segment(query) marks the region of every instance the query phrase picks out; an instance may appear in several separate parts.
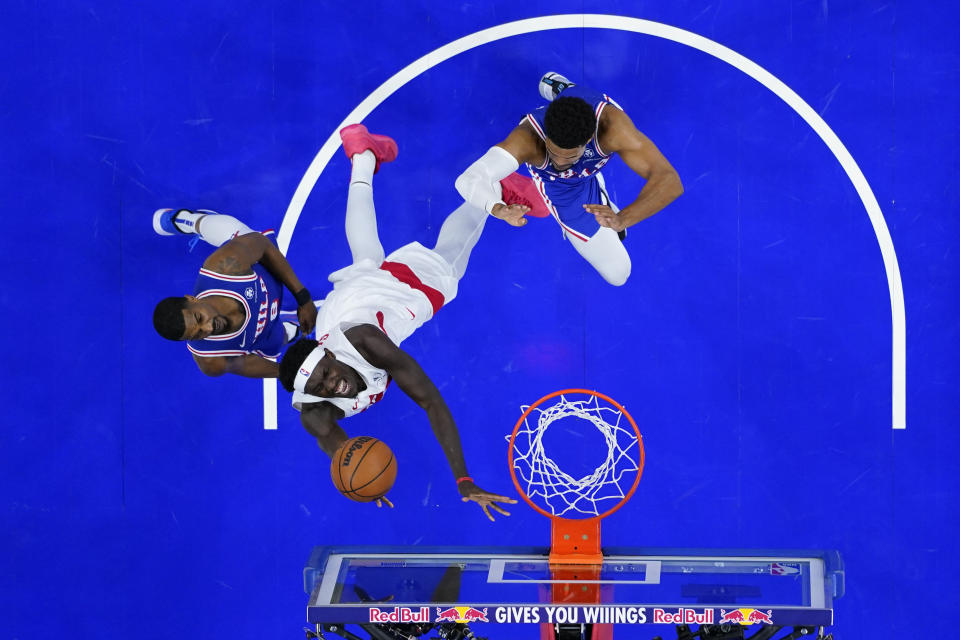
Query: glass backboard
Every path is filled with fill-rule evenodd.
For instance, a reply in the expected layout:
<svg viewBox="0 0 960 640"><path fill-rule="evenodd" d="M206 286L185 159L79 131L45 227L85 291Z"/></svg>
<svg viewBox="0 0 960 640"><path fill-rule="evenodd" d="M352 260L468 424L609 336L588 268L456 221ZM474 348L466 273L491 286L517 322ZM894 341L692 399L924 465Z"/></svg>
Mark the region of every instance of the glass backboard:
<svg viewBox="0 0 960 640"><path fill-rule="evenodd" d="M425 623L454 620L494 624L578 622L600 624L770 624L780 626L827 626L833 624L833 600L843 594L843 568L838 552L605 548L602 566L553 568L548 564L546 548L487 548L317 547L304 571L305 590L309 593L308 622L371 623L381 620L409 621L412 616Z"/></svg>

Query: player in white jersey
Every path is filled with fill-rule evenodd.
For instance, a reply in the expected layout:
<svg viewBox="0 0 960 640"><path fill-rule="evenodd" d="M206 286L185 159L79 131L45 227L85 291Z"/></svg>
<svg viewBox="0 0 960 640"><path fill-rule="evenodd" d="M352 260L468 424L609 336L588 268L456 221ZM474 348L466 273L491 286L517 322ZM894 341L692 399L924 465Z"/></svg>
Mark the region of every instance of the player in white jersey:
<svg viewBox="0 0 960 640"><path fill-rule="evenodd" d="M445 454L463 500L477 502L492 521L492 510L509 516L499 503L516 503L513 499L481 490L468 474L457 426L441 394L417 362L397 346L457 295L458 281L463 276L471 252L481 234L487 217L487 212L465 203L444 220L435 248L429 249L414 241L385 257L378 237L371 182L380 164L396 158L396 144L389 137L372 135L361 125L352 125L341 131L343 146L352 163L345 228L354 263L329 275L334 288L321 304L317 320L317 340L303 339L292 345L281 360L279 378L285 388L293 393L293 406L300 411L302 424L330 457L348 437L337 420L359 413L379 401L392 382L425 410L433 431Z"/></svg>

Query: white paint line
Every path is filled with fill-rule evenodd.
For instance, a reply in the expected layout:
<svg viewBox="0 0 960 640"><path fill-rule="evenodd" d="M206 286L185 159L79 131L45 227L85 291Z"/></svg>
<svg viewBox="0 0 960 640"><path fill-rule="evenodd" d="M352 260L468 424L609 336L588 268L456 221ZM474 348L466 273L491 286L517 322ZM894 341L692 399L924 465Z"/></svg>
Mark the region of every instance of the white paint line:
<svg viewBox="0 0 960 640"><path fill-rule="evenodd" d="M538 17L499 25L462 37L423 56L396 73L364 99L335 129L316 155L300 182L288 207L277 238L281 251L286 252L294 230L307 199L319 176L340 145L338 131L347 124L362 122L372 111L397 90L425 71L460 53L500 39L538 31L575 28L594 28L627 31L667 39L699 50L727 63L753 78L780 98L807 122L833 153L853 184L865 207L880 247L887 279L891 305L892 323L892 425L894 429L906 429L906 362L905 313L901 277L894 247L880 207L864 175L847 149L818 113L783 82L752 61L725 46L697 34L661 23L629 17L598 14L570 14ZM271 383L274 411L271 424L276 424L276 383L265 380L265 427L267 408L267 385Z"/></svg>
<svg viewBox="0 0 960 640"><path fill-rule="evenodd" d="M278 427L277 394L277 379L268 378L263 380L263 428L266 430L276 430Z"/></svg>

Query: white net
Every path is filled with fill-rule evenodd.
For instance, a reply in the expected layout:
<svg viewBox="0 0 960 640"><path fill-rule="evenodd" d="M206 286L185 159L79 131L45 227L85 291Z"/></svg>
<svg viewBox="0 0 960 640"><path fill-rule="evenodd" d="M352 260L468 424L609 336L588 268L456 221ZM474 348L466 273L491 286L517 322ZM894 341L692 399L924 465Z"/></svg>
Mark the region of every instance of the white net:
<svg viewBox="0 0 960 640"><path fill-rule="evenodd" d="M518 480L529 498L555 516L574 517L594 517L614 506L615 502L624 498L639 471L640 445L636 434L619 409L612 406L603 406L595 394L581 400L570 400L563 393L551 407L536 406L529 414L518 430L513 446L513 463ZM607 449L604 459L594 472L580 477L574 477L561 469L547 453L544 443L544 436L551 424L570 416L589 422L603 436ZM520 409L525 412L529 408L525 406Z"/></svg>

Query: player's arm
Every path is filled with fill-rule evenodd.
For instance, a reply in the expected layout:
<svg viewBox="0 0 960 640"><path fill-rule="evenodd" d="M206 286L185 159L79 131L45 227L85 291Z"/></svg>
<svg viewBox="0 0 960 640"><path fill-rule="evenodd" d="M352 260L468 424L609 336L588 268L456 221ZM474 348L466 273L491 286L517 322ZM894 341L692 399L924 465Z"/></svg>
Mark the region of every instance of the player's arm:
<svg viewBox="0 0 960 640"><path fill-rule="evenodd" d="M636 128L626 113L609 105L602 113L600 147L604 153L617 153L630 168L645 179L646 183L637 198L617 214L604 205L585 205L586 209L596 215L600 224L619 231L653 215L668 205L683 193L683 185L676 171L651 140Z"/></svg>
<svg viewBox="0 0 960 640"><path fill-rule="evenodd" d="M300 414L301 422L306 431L315 437L320 448L331 458L342 443L347 440L347 435L337 422L344 415L343 411L328 402L318 402L316 403L303 403Z"/></svg>
<svg viewBox="0 0 960 640"><path fill-rule="evenodd" d="M216 272L228 275L244 275L250 273L253 264L260 263L288 289L294 294L298 304L297 313L301 328L301 332L305 335L313 331L316 320L317 312L309 292L300 281L286 258L273 243L260 233L249 233L233 239L223 245L208 257L203 266Z"/></svg>
<svg viewBox="0 0 960 640"><path fill-rule="evenodd" d="M386 371L397 385L426 412L434 434L442 448L455 478L459 480L457 485L464 501L472 500L479 504L489 519L493 520L490 508L504 515L510 515L496 503L516 503L512 499L483 491L471 480L460 480L468 476L467 469L457 427L450 411L439 391L420 366L409 354L399 348L381 331L370 325L361 325L350 329L345 334L369 363Z"/></svg>
<svg viewBox="0 0 960 640"><path fill-rule="evenodd" d="M216 377L227 373L252 378L277 378L279 370L278 363L254 354L248 354L240 356L218 356L206 357L193 354L194 359L201 371L206 375Z"/></svg>
<svg viewBox="0 0 960 640"><path fill-rule="evenodd" d="M523 122L514 129L503 142L491 148L456 179L455 187L465 201L515 226L522 226L527 222L523 215L530 211L528 207L521 205L506 205L502 199L501 181L519 168L520 163L537 161L539 139L529 124Z"/></svg>
<svg viewBox="0 0 960 640"><path fill-rule="evenodd" d="M344 412L333 404L325 402L302 404L300 414L302 424L306 431L316 438L319 447L332 459L338 449L348 438L347 433L338 425L338 420L344 417ZM387 498L383 496L375 501L378 508L386 505L392 508L394 504Z"/></svg>
<svg viewBox="0 0 960 640"><path fill-rule="evenodd" d="M450 411L439 391L420 366L411 356L397 346L380 330L370 325L362 325L349 329L346 334L349 339L369 363L386 371L397 385L426 412L435 436L442 448L455 478L460 478L468 475L457 427Z"/></svg>

